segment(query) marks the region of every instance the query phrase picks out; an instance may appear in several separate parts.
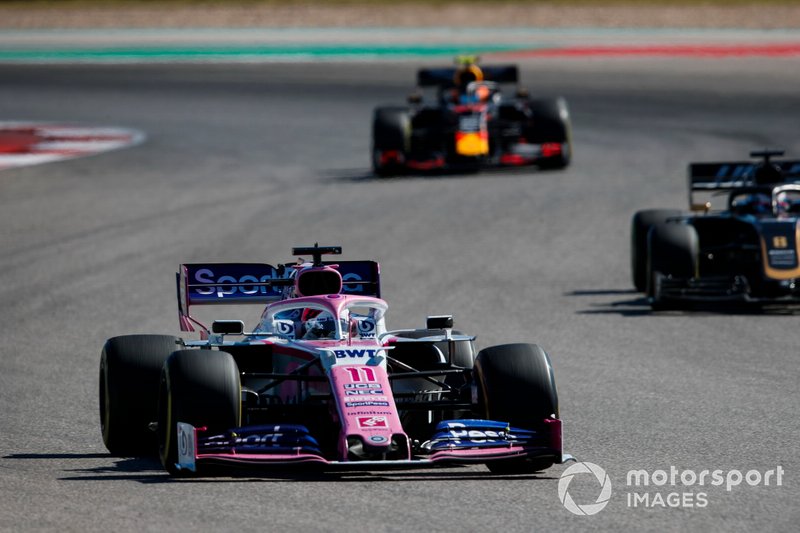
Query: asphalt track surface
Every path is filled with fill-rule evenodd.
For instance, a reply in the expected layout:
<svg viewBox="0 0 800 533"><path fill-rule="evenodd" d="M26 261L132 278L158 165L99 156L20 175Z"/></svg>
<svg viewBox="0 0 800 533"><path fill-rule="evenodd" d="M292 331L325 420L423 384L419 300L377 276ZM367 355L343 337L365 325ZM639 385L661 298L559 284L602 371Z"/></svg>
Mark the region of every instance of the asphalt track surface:
<svg viewBox="0 0 800 533"><path fill-rule="evenodd" d="M369 125L373 106L405 98L416 63L362 64L0 66L0 117L6 120L40 120L130 127L147 133L147 142L134 148L66 162L2 171L0 184L0 530L123 531L453 531L630 530L795 531L800 515L798 400L798 316L784 313L650 312L641 296L630 289L628 223L637 208L685 206L685 168L690 160L738 159L754 148L780 146L800 157L798 59L643 59L529 60L522 66L524 81L537 94L566 96L573 114L575 159L569 170L376 179L368 171ZM169 478L155 461L111 457L102 445L97 412L97 369L103 340L118 334L178 332L173 274L181 261L291 261L290 247L315 243L343 245L346 258L380 260L391 328L421 326L427 314L454 313L458 328L477 334L480 347L513 341L539 342L555 363L567 451L608 471L614 491L607 507L595 516L573 516L559 502L557 487L563 465L534 476L491 476L483 467L352 474L283 473L189 480ZM698 486L628 487L628 470L768 470L783 467L782 486ZM705 507L628 507L630 492L705 495ZM577 503L593 503L600 490L594 479L578 475L568 489Z"/></svg>

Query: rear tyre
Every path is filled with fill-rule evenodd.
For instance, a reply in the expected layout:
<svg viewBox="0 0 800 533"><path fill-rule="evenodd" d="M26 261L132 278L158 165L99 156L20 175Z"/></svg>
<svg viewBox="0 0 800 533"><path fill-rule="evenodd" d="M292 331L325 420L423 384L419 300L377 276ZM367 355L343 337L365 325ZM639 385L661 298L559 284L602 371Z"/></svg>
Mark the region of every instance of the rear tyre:
<svg viewBox="0 0 800 533"><path fill-rule="evenodd" d="M699 240L696 230L692 225L679 223L661 223L653 226L648 235L648 260L647 264L648 280L647 294L654 310L660 310L675 307L675 303L664 298L661 292L661 279L667 277L688 280L697 276L699 253Z"/></svg>
<svg viewBox="0 0 800 533"><path fill-rule="evenodd" d="M241 417L241 389L237 365L230 353L211 350L181 350L173 353L166 361L161 374L158 411L158 429L159 453L162 464L171 475L182 473L175 467L178 460L177 437L177 422L184 422L197 427L206 427L205 435L218 434L239 426Z"/></svg>
<svg viewBox="0 0 800 533"><path fill-rule="evenodd" d="M681 211L672 209L651 209L639 211L633 216L631 223L631 266L632 280L635 287L639 292L646 292L648 283L647 266L647 244L648 234L651 228L657 224L663 224L668 218L681 216Z"/></svg>
<svg viewBox="0 0 800 533"><path fill-rule="evenodd" d="M410 110L405 107L380 107L375 110L373 118L372 135L372 161L374 173L380 176L385 176L399 173L403 169L403 165L399 161L383 162L381 155L387 152L397 152L404 160L409 151L410 136L411 128Z"/></svg>
<svg viewBox="0 0 800 533"><path fill-rule="evenodd" d="M559 416L558 399L552 365L548 356L540 346L533 344L509 344L487 348L478 353L475 363L475 370L479 388L480 404L487 419L506 422L515 427L537 430L543 428L545 419ZM557 458L540 458L536 459L514 459L486 463L489 470L497 474L530 473L546 469L553 465Z"/></svg>
<svg viewBox="0 0 800 533"><path fill-rule="evenodd" d="M149 429L150 423L156 421L157 415L159 378L163 363L176 348L180 339L164 335L129 335L108 339L102 350L99 372L99 411L103 441L110 453L117 456L138 456L155 455L157 451L156 434Z"/></svg>
<svg viewBox="0 0 800 533"><path fill-rule="evenodd" d="M532 130L529 135L531 141L538 144L553 143L558 143L562 145L562 151L560 155L544 158L538 167L545 169L560 169L568 166L571 160L572 150L571 121L567 103L563 97L554 99L530 100L529 105L533 115Z"/></svg>

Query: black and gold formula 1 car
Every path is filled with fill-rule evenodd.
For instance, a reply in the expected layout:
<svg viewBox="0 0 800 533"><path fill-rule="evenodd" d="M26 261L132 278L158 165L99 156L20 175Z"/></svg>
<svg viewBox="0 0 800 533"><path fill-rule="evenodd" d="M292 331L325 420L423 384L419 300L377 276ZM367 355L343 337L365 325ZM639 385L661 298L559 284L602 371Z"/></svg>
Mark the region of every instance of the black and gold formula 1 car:
<svg viewBox="0 0 800 533"><path fill-rule="evenodd" d="M421 68L417 75L417 89L408 97L408 105L378 107L374 112L372 130L372 164L375 174L382 176L415 172L476 170L481 168L535 165L541 168L559 169L569 165L572 152L569 111L564 98L536 99L530 97L527 90L517 86L519 69L514 65L498 65L479 67L475 57L458 57L453 68Z"/></svg>
<svg viewBox="0 0 800 533"><path fill-rule="evenodd" d="M653 309L679 308L694 303L740 302L758 304L800 304L800 160L776 160L771 158L784 155L782 151L762 151L749 154L762 160L689 164L688 170L690 213L666 209L651 209L637 212L632 219L631 242L632 275L635 287L646 294Z"/></svg>

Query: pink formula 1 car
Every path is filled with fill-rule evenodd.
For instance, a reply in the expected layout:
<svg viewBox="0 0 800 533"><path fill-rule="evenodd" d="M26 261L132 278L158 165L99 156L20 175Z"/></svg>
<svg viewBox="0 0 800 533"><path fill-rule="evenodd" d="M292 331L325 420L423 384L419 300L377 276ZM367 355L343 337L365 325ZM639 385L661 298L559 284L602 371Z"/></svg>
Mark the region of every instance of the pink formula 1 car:
<svg viewBox="0 0 800 533"><path fill-rule="evenodd" d="M126 456L148 455L158 449L162 463L171 474L202 473L207 465L226 465L250 468L309 463L330 469L365 469L424 467L432 465L482 463L495 473L530 473L569 459L562 451L562 429L552 365L546 353L535 344L509 344L487 348L475 354L474 338L453 330L452 316L428 317L426 329L387 331L385 320L387 305L380 297L379 266L373 261L322 262L323 254L341 253L341 247L294 248L294 255L312 255L313 261L275 267L263 264L184 264L177 276L181 330L199 332L200 340L186 340L164 335L134 335L110 338L103 348L100 367L100 414L104 443L112 454ZM216 320L209 329L189 314L192 305L267 303L258 324L249 332L239 320Z"/></svg>

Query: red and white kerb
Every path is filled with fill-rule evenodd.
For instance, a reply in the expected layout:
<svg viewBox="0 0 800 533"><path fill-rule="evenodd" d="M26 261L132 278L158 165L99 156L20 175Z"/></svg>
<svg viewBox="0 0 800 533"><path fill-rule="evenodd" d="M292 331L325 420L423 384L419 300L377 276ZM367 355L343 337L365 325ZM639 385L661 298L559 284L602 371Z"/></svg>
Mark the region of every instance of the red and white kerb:
<svg viewBox="0 0 800 533"><path fill-rule="evenodd" d="M86 156L132 146L141 143L145 137L143 133L132 129L113 127L89 127L59 124L23 122L0 122L0 170L8 168L33 165Z"/></svg>

